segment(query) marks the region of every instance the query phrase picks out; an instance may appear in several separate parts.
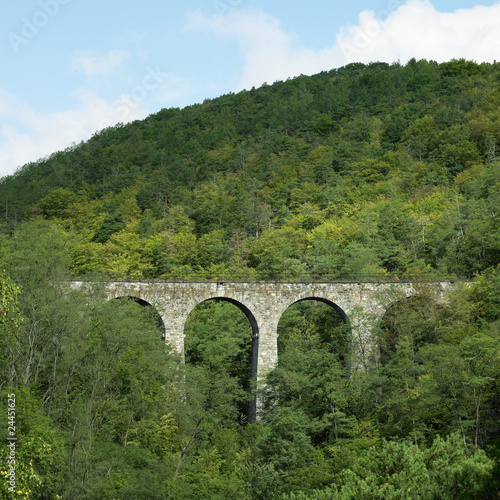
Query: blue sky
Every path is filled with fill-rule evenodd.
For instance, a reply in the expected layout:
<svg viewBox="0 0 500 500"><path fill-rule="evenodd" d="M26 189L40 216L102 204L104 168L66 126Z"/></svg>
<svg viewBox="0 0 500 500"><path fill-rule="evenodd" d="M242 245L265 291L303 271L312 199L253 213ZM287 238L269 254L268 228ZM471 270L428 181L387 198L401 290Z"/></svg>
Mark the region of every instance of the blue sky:
<svg viewBox="0 0 500 500"><path fill-rule="evenodd" d="M359 61L367 63L377 61L406 63L412 57L442 61L462 57L480 62L500 59L500 0L266 0L0 0L0 176L11 174L20 166L87 139L98 130L117 123L140 119L165 107L182 107L224 94L304 74L311 74Z"/></svg>

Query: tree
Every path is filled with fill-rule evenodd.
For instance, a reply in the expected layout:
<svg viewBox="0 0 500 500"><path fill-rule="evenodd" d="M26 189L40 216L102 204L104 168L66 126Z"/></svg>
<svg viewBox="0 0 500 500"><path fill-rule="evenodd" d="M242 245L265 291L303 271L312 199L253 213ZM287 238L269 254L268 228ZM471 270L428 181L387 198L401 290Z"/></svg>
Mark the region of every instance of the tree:
<svg viewBox="0 0 500 500"><path fill-rule="evenodd" d="M2 331L0 355L2 370L2 380L6 381L8 387L13 387L15 378L16 340L18 338L21 321L19 305L19 296L22 290L4 273L0 271L0 326Z"/></svg>
<svg viewBox="0 0 500 500"><path fill-rule="evenodd" d="M374 499L421 499L442 498L471 499L496 498L495 485L492 481L493 461L483 452L469 452L462 442L458 434L454 434L445 439L437 437L430 448L423 449L407 442L390 442L384 441L382 447L373 448L364 453L358 458L353 466L339 475L339 479L331 488L305 493L283 496L287 500L338 499L342 500L355 499L369 500Z"/></svg>

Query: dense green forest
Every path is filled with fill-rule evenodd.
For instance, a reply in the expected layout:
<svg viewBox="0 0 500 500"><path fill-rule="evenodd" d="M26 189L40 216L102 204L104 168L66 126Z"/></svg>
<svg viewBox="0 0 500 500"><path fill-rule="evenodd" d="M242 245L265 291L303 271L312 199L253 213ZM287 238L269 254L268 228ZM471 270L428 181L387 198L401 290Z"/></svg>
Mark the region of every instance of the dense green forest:
<svg viewBox="0 0 500 500"><path fill-rule="evenodd" d="M19 499L410 499L500 498L500 156L500 65L458 60L442 63L412 60L407 64L357 64L221 97L181 109L164 109L144 120L105 129L87 141L23 167L0 182L0 381L2 411L6 422L8 394L16 394L16 474ZM409 279L419 282L420 295L392 306L379 326L379 361L376 369L353 371L346 360L351 334L338 314L321 302L303 301L286 310L279 323L279 364L266 378L266 403L257 424L246 419L251 401L251 328L243 312L227 302L208 301L195 308L186 325L186 363L163 342L155 311L128 299L105 302L97 284L90 295L66 290L57 284L71 277L95 278L268 280ZM473 280L458 285L445 304L436 301L428 282L449 277ZM7 474L8 447L1 446L2 476ZM0 498L10 498L6 483L2 478ZM0 440L6 442L7 427L0 426Z"/></svg>

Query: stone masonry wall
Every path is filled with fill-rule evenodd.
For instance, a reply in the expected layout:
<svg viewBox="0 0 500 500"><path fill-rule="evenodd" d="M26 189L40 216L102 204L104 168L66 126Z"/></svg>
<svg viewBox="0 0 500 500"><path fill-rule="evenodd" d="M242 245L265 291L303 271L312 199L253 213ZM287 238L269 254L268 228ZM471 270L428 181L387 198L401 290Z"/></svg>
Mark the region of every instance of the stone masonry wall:
<svg viewBox="0 0 500 500"><path fill-rule="evenodd" d="M409 282L323 282L167 282L117 281L104 283L104 291L108 299L123 297L134 297L150 304L158 311L165 325L166 341L182 354L184 349L184 325L191 311L200 303L215 298L229 301L242 309L252 325L254 341L258 342L258 347L254 351L257 357L254 361L256 368L255 379L262 380L266 373L278 363L277 344L277 328L280 317L287 308L298 301L308 299L320 300L335 307L351 326L353 345L353 366L368 368L376 352L376 340L373 334L373 327L377 325L391 304L401 299L415 295L419 292L419 286ZM437 291L437 296L444 300L447 290L454 285L450 282L439 282L429 285ZM76 289L84 289L89 283L75 281L70 285Z"/></svg>

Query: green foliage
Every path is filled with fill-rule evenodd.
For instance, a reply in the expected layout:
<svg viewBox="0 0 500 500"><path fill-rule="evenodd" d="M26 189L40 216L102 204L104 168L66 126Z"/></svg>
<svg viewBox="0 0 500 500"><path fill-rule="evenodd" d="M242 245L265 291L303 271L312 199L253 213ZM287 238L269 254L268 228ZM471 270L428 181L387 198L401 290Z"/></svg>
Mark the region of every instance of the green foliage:
<svg viewBox="0 0 500 500"><path fill-rule="evenodd" d="M48 218L53 218L64 219L70 217L70 206L76 202L78 198L76 194L66 188L60 188L52 191L39 202L39 206Z"/></svg>
<svg viewBox="0 0 500 500"><path fill-rule="evenodd" d="M14 376L14 353L11 348L15 341L14 339L19 335L21 320L19 305L20 288L4 272L0 272L0 327L2 334L0 338L0 357L2 369L0 373L3 380L7 381L7 386L12 388Z"/></svg>
<svg viewBox="0 0 500 500"><path fill-rule="evenodd" d="M118 214L106 216L101 225L96 232L93 238L93 241L99 243L106 243L114 233L116 233L123 228L124 224L123 214L119 213Z"/></svg>
<svg viewBox="0 0 500 500"><path fill-rule="evenodd" d="M135 302L89 303L88 297L53 285L62 281L68 271L64 269L65 254L60 235L56 229L42 221L37 226L27 225L20 227L8 244L8 251L3 256L3 264L22 289L19 299L19 313L22 319L11 336L5 339L9 354L10 386L8 390L16 394L16 431L19 438L19 480L21 486L31 489L33 498L53 497L57 494L96 497L106 488L100 475L102 447L112 443L126 444L133 442L145 416L161 418L162 412L154 402L165 397L166 375L165 354L155 322ZM157 450L150 442L146 456L152 457ZM2 392L2 404L7 399Z"/></svg>
<svg viewBox="0 0 500 500"><path fill-rule="evenodd" d="M411 60L407 64L357 63L309 77L304 76L179 109L164 109L142 121L108 128L84 143L27 166L0 181L0 383L3 392L15 390L19 400L19 476L23 493L30 498L219 498L223 499L328 498L498 498L500 286L499 165L500 118L499 65L457 60L441 63ZM98 286L83 295L55 285L70 277L97 273L101 278L299 280L377 277L420 281L418 297L396 303L381 322L379 348L371 352L331 304L302 301L285 311L279 323L279 366L268 375L261 423L247 423L253 413L252 318L227 302L208 301L194 308L185 327L186 365L161 344L158 317L129 298L105 303ZM474 277L438 305L425 281L451 276ZM353 362L353 350L360 348L363 353Z"/></svg>
<svg viewBox="0 0 500 500"><path fill-rule="evenodd" d="M205 410L212 410L218 419L234 422L239 418L246 419L249 411L249 397L252 375L251 371L252 339L252 332L251 327L242 311L238 311L237 307L226 302L214 301L208 301L198 306L191 314L186 324L185 358L188 364L193 365L187 374L188 378L191 374L197 379L207 378L202 384L206 385L207 397L205 401Z"/></svg>
<svg viewBox="0 0 500 500"><path fill-rule="evenodd" d="M431 498L482 498L491 474L493 464L483 452L468 454L459 435L453 434L445 440L437 438L429 449L423 451L414 445L403 442L384 442L382 448L370 450L357 460L352 469L344 472L341 478L338 498L376 499Z"/></svg>
<svg viewBox="0 0 500 500"><path fill-rule="evenodd" d="M435 326L439 312L435 306L435 297L427 290L423 289L419 295L410 299L404 299L391 306L384 316L381 326L382 335L379 341L380 357L381 364L386 364L396 350L396 345L404 338L412 352L411 355L412 360L415 359L418 351L422 346L438 342L438 333L435 329Z"/></svg>
<svg viewBox="0 0 500 500"><path fill-rule="evenodd" d="M481 272L498 264L498 173L496 153L499 137L497 65L458 60L442 63L411 60L406 66L381 64L355 65L225 96L183 109L163 110L143 121L109 128L80 145L28 166L0 182L0 198L5 201L4 224L12 228L21 218L49 218L69 232L73 273L80 275L99 269L114 277L197 276L215 278L217 274L238 274L266 279L349 275L408 275L409 269L429 266L435 276ZM241 246L236 252L230 243L239 237ZM333 261L328 249L337 244ZM483 172L479 179L470 172Z"/></svg>
<svg viewBox="0 0 500 500"><path fill-rule="evenodd" d="M355 462L352 467L341 474L337 483L330 488L303 493L284 495L282 500L361 499L394 499L472 498L489 498L494 492L489 485L493 464L484 452L472 452L465 447L458 434L452 434L447 439L436 438L429 448L421 449L407 442L384 442L380 448L373 448L362 454Z"/></svg>

